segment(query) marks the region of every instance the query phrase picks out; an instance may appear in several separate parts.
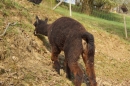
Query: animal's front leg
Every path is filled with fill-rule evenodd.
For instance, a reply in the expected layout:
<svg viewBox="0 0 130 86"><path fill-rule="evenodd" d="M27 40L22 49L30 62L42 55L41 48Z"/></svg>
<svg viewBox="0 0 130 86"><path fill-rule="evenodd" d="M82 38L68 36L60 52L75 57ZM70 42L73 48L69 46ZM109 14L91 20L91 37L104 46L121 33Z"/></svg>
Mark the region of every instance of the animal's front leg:
<svg viewBox="0 0 130 86"><path fill-rule="evenodd" d="M58 54L59 55L61 51L58 49L56 48L58 47L53 46L52 48L52 52L51 59L53 62L53 67L58 73L59 75L60 73L60 66L58 58Z"/></svg>

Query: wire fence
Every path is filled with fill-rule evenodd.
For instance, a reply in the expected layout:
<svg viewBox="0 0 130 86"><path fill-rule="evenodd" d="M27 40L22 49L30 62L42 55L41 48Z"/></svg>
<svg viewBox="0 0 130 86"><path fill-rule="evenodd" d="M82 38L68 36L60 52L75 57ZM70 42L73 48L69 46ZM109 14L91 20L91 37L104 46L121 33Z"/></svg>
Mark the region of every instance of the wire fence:
<svg viewBox="0 0 130 86"><path fill-rule="evenodd" d="M92 16L104 19L112 21L120 22L123 23L123 19L122 16L118 15L118 14L106 11L95 9L93 9L91 16ZM72 5L72 9L73 11L81 13L82 12L81 9L82 11L82 6L78 6Z"/></svg>
<svg viewBox="0 0 130 86"><path fill-rule="evenodd" d="M99 11L101 10L94 9L92 13L92 16L104 19L112 21L114 21L123 23L123 19L122 16L119 15L114 13L103 11Z"/></svg>

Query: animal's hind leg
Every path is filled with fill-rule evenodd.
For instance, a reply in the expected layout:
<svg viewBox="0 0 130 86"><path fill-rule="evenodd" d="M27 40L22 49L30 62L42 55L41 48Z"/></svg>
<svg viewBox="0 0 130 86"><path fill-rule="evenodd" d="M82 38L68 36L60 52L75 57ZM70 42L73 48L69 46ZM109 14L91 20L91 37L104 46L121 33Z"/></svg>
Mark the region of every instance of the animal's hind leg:
<svg viewBox="0 0 130 86"><path fill-rule="evenodd" d="M71 73L70 69L68 65L67 59L65 58L64 64L64 68L65 70L67 75L66 76L67 78L71 80Z"/></svg>
<svg viewBox="0 0 130 86"><path fill-rule="evenodd" d="M68 53L66 49L65 54L65 56L67 60L68 64L68 66L70 69L70 70L74 75L74 85L77 86L81 86L82 81L83 77L83 72L79 66L78 64L78 60L80 55L82 51L81 52L82 48L78 46L73 46L70 48L68 48ZM70 75L70 72L69 73Z"/></svg>
<svg viewBox="0 0 130 86"><path fill-rule="evenodd" d="M86 67L86 72L87 72L90 83L90 86L97 86L95 73L94 68L94 57L88 57L87 55L87 51L86 51L82 53L82 57Z"/></svg>
<svg viewBox="0 0 130 86"><path fill-rule="evenodd" d="M56 46L52 46L52 52L51 59L53 62L53 68L55 68L55 69L58 73L59 75L60 73L60 66L58 58L59 53L60 55L61 50L59 50Z"/></svg>
<svg viewBox="0 0 130 86"><path fill-rule="evenodd" d="M70 69L74 75L74 85L77 86L81 86L82 81L83 77L83 73L79 66L78 65L77 60L76 62L72 62L70 61L69 60L68 65Z"/></svg>

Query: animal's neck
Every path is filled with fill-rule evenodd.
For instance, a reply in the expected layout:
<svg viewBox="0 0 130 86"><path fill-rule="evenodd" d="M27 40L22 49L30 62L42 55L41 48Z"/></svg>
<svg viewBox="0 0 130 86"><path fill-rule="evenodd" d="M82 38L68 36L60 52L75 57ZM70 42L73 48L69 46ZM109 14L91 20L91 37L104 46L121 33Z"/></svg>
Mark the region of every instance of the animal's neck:
<svg viewBox="0 0 130 86"><path fill-rule="evenodd" d="M52 25L51 24L47 24L47 33L46 34L48 35L50 28L48 28Z"/></svg>
<svg viewBox="0 0 130 86"><path fill-rule="evenodd" d="M48 31L49 31L48 27L51 25L47 24L45 27L45 28L42 32L43 35L48 36Z"/></svg>

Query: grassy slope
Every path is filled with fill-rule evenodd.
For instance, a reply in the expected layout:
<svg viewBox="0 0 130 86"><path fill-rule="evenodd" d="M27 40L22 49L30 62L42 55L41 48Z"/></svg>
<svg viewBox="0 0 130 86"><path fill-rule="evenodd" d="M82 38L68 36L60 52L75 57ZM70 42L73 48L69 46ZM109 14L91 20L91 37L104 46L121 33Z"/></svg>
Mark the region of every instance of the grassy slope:
<svg viewBox="0 0 130 86"><path fill-rule="evenodd" d="M53 22L53 21L62 16L68 16L69 14L67 10L58 7L55 11L50 10L51 5L50 5L46 2L42 2L39 6L35 6L26 0L18 1L20 0L15 0L16 2L14 3L10 2L0 3L0 29L3 33L3 26L6 26L8 22L13 22L17 21L18 23L14 26L16 27L10 27L5 35L0 42L1 48L0 46L1 59L0 63L1 65L5 64L5 66L0 66L1 71L0 72L0 77L1 75L0 81L4 83L4 82L9 81L6 83L10 83L12 82L15 84L21 83L27 85L27 84L32 85L41 85L46 86L48 85L61 86L61 84L66 86L71 84L67 80L62 77L57 75L51 67L51 61L47 58L51 56L47 49L49 49L48 46L49 46L47 41L43 41L43 45L40 40L33 36L33 29L34 31L33 23L36 15L40 16L40 18L48 17L49 19L49 23ZM130 67L129 69L130 63L129 65L130 58L129 60L130 54L130 46L129 41L122 39L124 38L123 27L123 23L109 21L85 15L86 14L81 14L73 12L72 17L73 18L77 20L83 24L87 30L94 34L95 37L96 47L95 63L97 79L99 84L102 85L110 85L115 86L115 85L119 86L124 84L125 85L129 84L129 80L130 74L129 75ZM16 72L18 73L17 77L13 74L11 80L6 78L7 76L5 72L8 71L10 69L12 70L10 71L9 71L10 77L12 73ZM27 50L30 44L28 44L34 40L38 46L34 45L31 45L31 52L28 52ZM15 62L12 58L14 56L20 61L16 62ZM127 18L127 22L128 24L130 19L128 16ZM128 30L130 29L129 25L128 27L127 25ZM2 60L2 57L4 57L4 60ZM55 77L53 79L51 75ZM19 36L21 40L17 40L19 39ZM63 83L67 83L68 84L63 84ZM8 1L10 0L6 0L4 1ZM36 48L34 47L38 47L38 49ZM6 54L1 54L4 53ZM4 73L3 70L5 71ZM56 78L57 80L54 79ZM13 80L15 81L10 81ZM49 83L52 82L54 83Z"/></svg>

